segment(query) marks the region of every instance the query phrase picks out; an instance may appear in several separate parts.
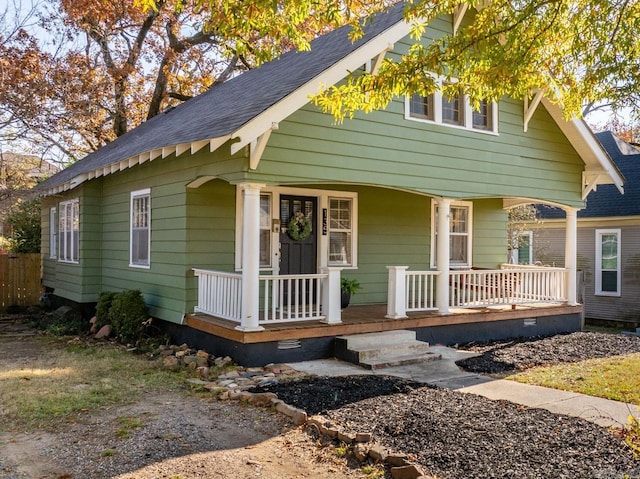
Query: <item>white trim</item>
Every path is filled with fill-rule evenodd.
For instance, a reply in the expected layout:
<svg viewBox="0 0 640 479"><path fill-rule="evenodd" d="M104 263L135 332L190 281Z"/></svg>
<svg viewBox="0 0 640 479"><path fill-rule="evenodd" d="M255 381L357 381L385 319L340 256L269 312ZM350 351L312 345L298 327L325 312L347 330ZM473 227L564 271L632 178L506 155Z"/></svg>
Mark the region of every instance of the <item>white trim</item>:
<svg viewBox="0 0 640 479"><path fill-rule="evenodd" d="M129 267L133 268L150 269L151 265L151 189L149 188L133 191L130 194L130 200L129 217L130 221L129 228L130 243L129 246ZM147 264L135 263L133 261L133 230L134 200L145 197L149 198L148 199L147 221L148 225L147 230Z"/></svg>
<svg viewBox="0 0 640 479"><path fill-rule="evenodd" d="M272 274L279 274L280 229L273 227L273 220L279 218L280 195L317 197L317 218L319 231L317 245L317 260L316 270L320 271L328 267L329 247L329 231L326 235L322 235L322 215L323 209L327 209L328 215L329 198L343 198L352 200L352 265L340 267L345 270L358 268L358 192L347 191L275 186L263 186L260 194L271 194L271 214L272 228L271 237L272 261L270 267L261 267L260 272L272 272ZM239 184L236 188L235 248L235 271L242 271L242 224L243 198L241 193L243 184Z"/></svg>
<svg viewBox="0 0 640 479"><path fill-rule="evenodd" d="M528 132L528 125L534 114L544 95L545 91L543 90L537 90L535 93L533 98L530 104L528 94L524 99L523 106L524 104L523 123L524 123L523 128L524 132Z"/></svg>
<svg viewBox="0 0 640 479"><path fill-rule="evenodd" d="M460 268L470 268L473 263L473 202L469 201L460 201L450 200L450 209L458 207L464 207L468 208L468 222L467 245L467 255L468 253L467 263L463 264L454 263L451 267ZM431 202L431 226L430 267L433 269L437 268L436 251L436 246L437 236L436 232L437 228L436 221L436 210L438 203L438 199L432 197Z"/></svg>
<svg viewBox="0 0 640 479"><path fill-rule="evenodd" d="M621 252L622 246L621 229L615 229L596 229L595 234L595 269L596 273L595 284L595 290L594 295L601 296L621 297ZM613 292L609 291L602 291L602 235L617 235L617 263L616 267L617 279L617 291Z"/></svg>
<svg viewBox="0 0 640 479"><path fill-rule="evenodd" d="M60 202L58 206L59 210L58 223L58 262L72 264L79 264L79 256L80 250L79 246L80 234L80 221L79 198L75 198L70 200ZM71 232L70 238L71 246L70 250L71 254L71 259L67 258L66 252L62 254L61 249L64 243L65 251L67 248L67 236L65 235L62 241L63 233L62 229L63 223L60 219L64 210L65 226L68 222L68 215L67 206L71 206L71 217L72 223L75 223L76 216L77 214L77 237L72 234L76 231L73 225L70 231L65 231L64 233ZM75 254L77 250L77 257Z"/></svg>
<svg viewBox="0 0 640 479"><path fill-rule="evenodd" d="M528 237L528 241L529 263L524 263L530 265L534 264L533 251L533 246L534 236L532 230L526 230L517 233L518 241L518 264L524 264L519 261L520 257L520 252L522 249L520 245L520 237Z"/></svg>
<svg viewBox="0 0 640 479"><path fill-rule="evenodd" d="M414 116L411 113L410 108L411 96L405 96L405 118L406 120L419 122L451 128L497 136L499 135L498 128L498 113L499 111L497 102L490 102L491 113L490 117L491 123L490 129L473 128L473 109L467 95L461 95L460 102L462 103L461 108L464 124L454 124L442 122L442 100L443 98L441 90L437 90L432 94L433 102L433 119ZM442 79L437 79L437 83L441 83Z"/></svg>
<svg viewBox="0 0 640 479"><path fill-rule="evenodd" d="M57 215L57 207L51 207L49 211L49 259L56 259L58 255L57 246L58 230L58 226L56 221Z"/></svg>
<svg viewBox="0 0 640 479"><path fill-rule="evenodd" d="M585 174L591 174L594 172L600 172L604 173L596 180L595 185L604 184L614 184L620 193L624 193L623 185L624 178L585 122L580 119L566 120L560 107L552 103L544 96L541 101L545 108L574 148L585 164Z"/></svg>
<svg viewBox="0 0 640 479"><path fill-rule="evenodd" d="M390 43L393 44L410 34L411 25L404 21L400 21L379 34L359 47L327 69L258 115L230 135L234 138L240 138L238 148L247 145L255 138L267 130L273 122L279 122L286 118L308 103L310 98L319 92L337 83L351 72L357 70L366 62L386 49Z"/></svg>

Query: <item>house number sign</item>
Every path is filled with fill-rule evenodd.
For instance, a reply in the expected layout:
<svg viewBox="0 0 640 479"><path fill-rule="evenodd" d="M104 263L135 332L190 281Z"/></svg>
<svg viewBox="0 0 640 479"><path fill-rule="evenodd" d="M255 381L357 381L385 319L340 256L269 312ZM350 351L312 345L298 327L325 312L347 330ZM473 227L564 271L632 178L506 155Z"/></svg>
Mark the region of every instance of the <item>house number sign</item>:
<svg viewBox="0 0 640 479"><path fill-rule="evenodd" d="M322 235L325 236L327 235L327 208L323 208L322 213Z"/></svg>

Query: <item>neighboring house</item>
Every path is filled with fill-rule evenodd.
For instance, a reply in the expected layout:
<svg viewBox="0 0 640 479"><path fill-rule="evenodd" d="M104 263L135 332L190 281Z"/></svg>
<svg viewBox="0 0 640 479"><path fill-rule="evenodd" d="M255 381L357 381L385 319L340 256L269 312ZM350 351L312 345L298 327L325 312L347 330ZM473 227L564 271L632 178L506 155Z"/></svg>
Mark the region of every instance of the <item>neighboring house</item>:
<svg viewBox="0 0 640 479"><path fill-rule="evenodd" d="M575 301L575 260L556 270L501 271L506 241L506 206L542 201L574 211L584 206L583 195L598 184L622 185L622 178L583 121L565 121L560 110L537 95L532 102L505 98L474 113L463 95L447 100L437 93L427 98L396 98L386 110L360 115L339 125L308 102L321 86L339 83L352 71L373 68L385 56L396 56L408 50L409 26L403 22L399 6L367 25L364 37L352 44L344 28L315 39L310 52L293 52L235 78L148 121L48 180L43 186L43 220L44 284L57 296L80 303L94 303L102 290L141 289L151 311L175 338L231 356L244 365L332 356L335 335L408 328L418 331L418 339L445 343L579 329L582 309ZM356 278L362 287L346 310L340 310L340 277ZM429 37L453 30L451 16L433 21L428 30ZM535 287L529 279L543 277L546 290ZM575 234L575 222L566 228L568 238Z"/></svg>
<svg viewBox="0 0 640 479"><path fill-rule="evenodd" d="M616 188L609 185L600 186L588 195L586 207L578 212L578 268L584 274L583 297L586 318L594 319L639 322L640 318L640 149L624 141L611 132L602 132L595 135L628 182L623 196ZM534 231L533 250L534 259L546 264L561 264L565 260L562 233L565 224L564 213L558 209L541 206L539 211L543 224Z"/></svg>

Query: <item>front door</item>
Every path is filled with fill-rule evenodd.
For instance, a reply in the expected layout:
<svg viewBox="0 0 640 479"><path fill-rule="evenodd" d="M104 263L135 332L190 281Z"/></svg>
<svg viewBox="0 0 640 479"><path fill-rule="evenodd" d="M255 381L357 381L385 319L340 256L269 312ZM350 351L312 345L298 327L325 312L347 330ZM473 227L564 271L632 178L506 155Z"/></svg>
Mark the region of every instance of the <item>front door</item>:
<svg viewBox="0 0 640 479"><path fill-rule="evenodd" d="M280 244L280 274L316 274L317 256L317 198L300 196L280 195L280 219L281 223Z"/></svg>

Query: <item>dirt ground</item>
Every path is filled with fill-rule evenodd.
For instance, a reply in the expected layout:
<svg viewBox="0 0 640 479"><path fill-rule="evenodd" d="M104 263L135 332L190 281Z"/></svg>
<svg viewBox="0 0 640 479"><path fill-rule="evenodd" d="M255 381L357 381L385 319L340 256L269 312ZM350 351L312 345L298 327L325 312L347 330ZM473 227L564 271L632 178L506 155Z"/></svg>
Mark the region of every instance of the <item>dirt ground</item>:
<svg viewBox="0 0 640 479"><path fill-rule="evenodd" d="M65 479L106 478L128 479L155 478L185 479L190 478L244 478L257 477L265 479L304 478L357 478L368 477L357 467L350 467L345 459L337 455L334 447L297 428L285 417L264 409L251 408L234 402L195 397L185 394L171 392L146 398L133 404L83 414L53 431L27 431L0 434L0 479L47 478ZM0 373L17 368L29 368L46 346L29 336L27 331L0 326ZM131 431L130 437L118 437L118 419L124 416L143 418L142 426Z"/></svg>

